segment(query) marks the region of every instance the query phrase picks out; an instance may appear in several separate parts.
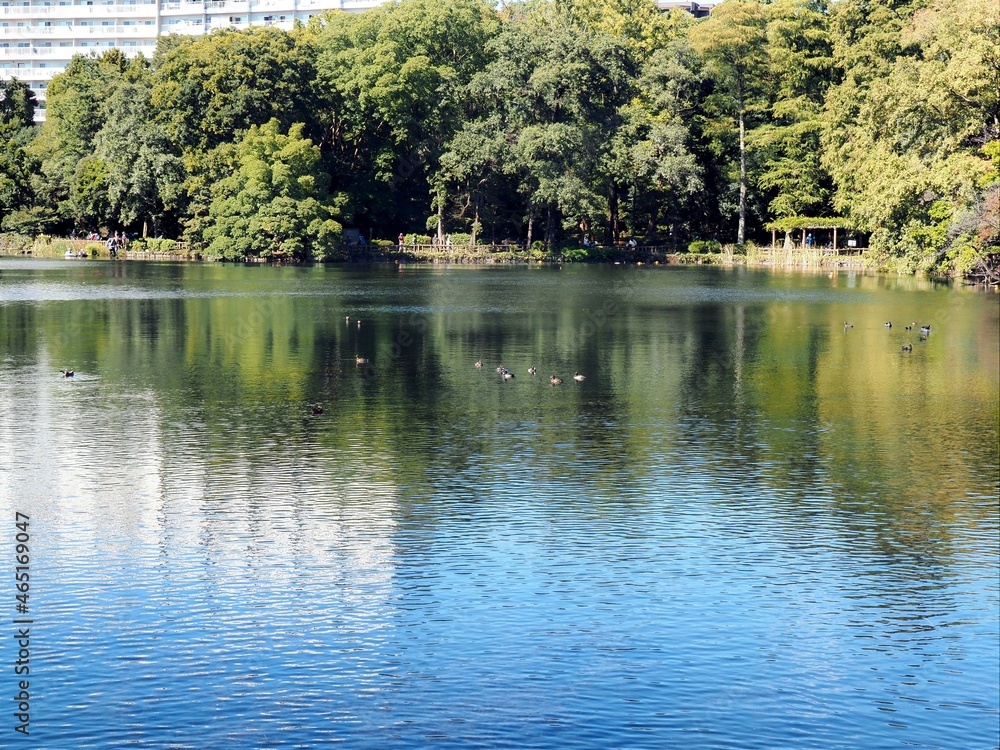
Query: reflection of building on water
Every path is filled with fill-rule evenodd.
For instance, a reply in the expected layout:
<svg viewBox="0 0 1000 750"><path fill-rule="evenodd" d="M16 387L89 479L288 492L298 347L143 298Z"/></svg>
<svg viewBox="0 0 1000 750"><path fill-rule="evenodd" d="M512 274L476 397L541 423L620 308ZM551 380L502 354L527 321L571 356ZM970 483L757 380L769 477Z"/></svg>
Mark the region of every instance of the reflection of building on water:
<svg viewBox="0 0 1000 750"><path fill-rule="evenodd" d="M394 539L399 511L396 487L377 476L385 457L372 456L368 467L354 461L348 469L326 457L303 463L301 444L276 445L272 436L235 426L224 437L225 445L207 445L200 417L166 407L149 391L110 390L100 375L79 370L73 379L64 378L41 353L39 370L52 372L51 377L28 378L0 392L0 433L9 444L21 447L16 454L0 460L0 469L9 468L15 481L0 483L0 506L43 518L48 529L36 539L40 556L51 559L49 574L75 588L86 583L69 583L77 573L93 574L95 557L102 577L115 582L107 604L120 597L132 601L137 595L132 581L162 580L153 609L175 596L212 603L222 613L253 608L245 592L305 589L327 591L320 602L312 592L301 609L350 618L352 631L382 627L395 578Z"/></svg>

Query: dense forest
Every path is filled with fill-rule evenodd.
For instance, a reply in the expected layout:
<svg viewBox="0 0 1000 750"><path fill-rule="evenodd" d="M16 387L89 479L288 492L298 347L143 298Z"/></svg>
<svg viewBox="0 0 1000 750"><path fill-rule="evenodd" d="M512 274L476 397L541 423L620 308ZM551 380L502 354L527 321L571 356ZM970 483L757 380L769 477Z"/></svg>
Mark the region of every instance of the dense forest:
<svg viewBox="0 0 1000 750"><path fill-rule="evenodd" d="M873 261L886 267L964 271L1000 244L1000 4L992 0L726 0L700 21L681 11L659 12L653 0L532 0L499 8L488 0L400 0L363 13L329 12L290 32L271 27L221 31L205 37L163 36L151 60L111 50L100 56L78 56L47 87L46 122L33 125L34 95L18 80L0 83L0 230L23 235L124 231L196 242L210 256L338 257L344 227L390 239L401 233L559 248L591 235L606 246L630 239L687 249L692 242L770 242L771 230L801 225L804 217L865 232Z"/></svg>

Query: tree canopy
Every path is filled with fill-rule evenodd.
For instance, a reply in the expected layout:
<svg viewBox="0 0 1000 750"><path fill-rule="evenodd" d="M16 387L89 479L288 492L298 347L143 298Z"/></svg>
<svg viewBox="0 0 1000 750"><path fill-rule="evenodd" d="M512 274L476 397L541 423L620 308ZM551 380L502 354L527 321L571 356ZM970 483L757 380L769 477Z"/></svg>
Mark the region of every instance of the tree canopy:
<svg viewBox="0 0 1000 750"><path fill-rule="evenodd" d="M681 11L660 12L653 0L529 0L499 8L488 0L399 0L362 13L328 12L289 32L273 27L222 30L203 37L163 36L151 61L114 51L76 58L49 84L45 125L35 126L32 92L16 79L0 85L0 220L7 231L123 230L182 237L219 256L336 257L343 225L380 237L427 232L562 246L592 235L612 244L631 238L680 247L700 238L743 243L807 214L831 226L852 226L870 235L872 257L915 268L963 268L997 245L1000 178L1000 6L990 0L726 0L700 21Z"/></svg>

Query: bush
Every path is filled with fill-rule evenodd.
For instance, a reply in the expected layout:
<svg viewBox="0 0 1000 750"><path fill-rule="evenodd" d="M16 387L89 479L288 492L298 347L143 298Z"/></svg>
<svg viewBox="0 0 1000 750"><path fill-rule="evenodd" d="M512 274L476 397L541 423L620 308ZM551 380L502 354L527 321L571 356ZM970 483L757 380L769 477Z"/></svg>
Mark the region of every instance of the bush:
<svg viewBox="0 0 1000 750"><path fill-rule="evenodd" d="M105 250L105 246L101 243L97 242L89 242L84 246L84 250L91 258L97 258Z"/></svg>
<svg viewBox="0 0 1000 750"><path fill-rule="evenodd" d="M22 252L31 247L33 241L29 236L21 234L11 233L0 234L0 251L9 252Z"/></svg>
<svg viewBox="0 0 1000 750"><path fill-rule="evenodd" d="M414 244L421 245L430 245L433 239L428 235L420 235L412 233L405 235L405 239L406 245L411 246Z"/></svg>
<svg viewBox="0 0 1000 750"><path fill-rule="evenodd" d="M591 259L590 255L587 248L577 247L573 247L562 250L561 255L565 261L572 262L585 262Z"/></svg>
<svg viewBox="0 0 1000 750"><path fill-rule="evenodd" d="M716 240L697 240L690 243L687 250L689 253L702 254L718 253L721 249L721 244Z"/></svg>

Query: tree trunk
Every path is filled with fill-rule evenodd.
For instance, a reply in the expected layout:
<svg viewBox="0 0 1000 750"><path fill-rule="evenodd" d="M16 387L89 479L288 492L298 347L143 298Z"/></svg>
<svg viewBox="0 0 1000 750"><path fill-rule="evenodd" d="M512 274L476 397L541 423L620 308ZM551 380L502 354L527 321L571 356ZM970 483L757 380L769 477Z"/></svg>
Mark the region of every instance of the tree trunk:
<svg viewBox="0 0 1000 750"><path fill-rule="evenodd" d="M613 184L609 187L608 204L608 231L607 244L614 246L619 238L619 229L618 225L619 217L619 208L618 193L615 185Z"/></svg>
<svg viewBox="0 0 1000 750"><path fill-rule="evenodd" d="M555 241L555 212L551 201L547 206L547 213L545 231L545 243L548 248L554 247Z"/></svg>
<svg viewBox="0 0 1000 750"><path fill-rule="evenodd" d="M442 246L444 242L443 217L443 206L444 202L443 197L439 195L437 202L437 242L438 246Z"/></svg>
<svg viewBox="0 0 1000 750"><path fill-rule="evenodd" d="M738 102L739 112L739 133L740 167L739 206L739 216L737 240L737 244L743 245L745 238L746 201L747 195L745 129L744 106L743 96L741 95Z"/></svg>
<svg viewBox="0 0 1000 750"><path fill-rule="evenodd" d="M475 247L477 239L477 231L479 224L479 206L478 197L477 197L474 215L474 221L472 225L471 236L471 246Z"/></svg>
<svg viewBox="0 0 1000 750"><path fill-rule="evenodd" d="M533 230L534 218L533 207L529 202L528 211L527 236L527 245L526 249L530 250L533 237Z"/></svg>

